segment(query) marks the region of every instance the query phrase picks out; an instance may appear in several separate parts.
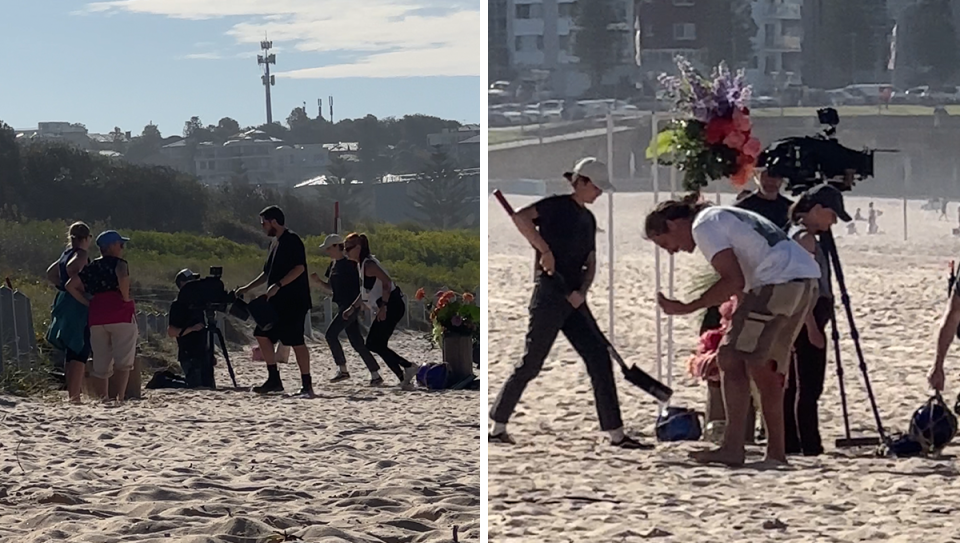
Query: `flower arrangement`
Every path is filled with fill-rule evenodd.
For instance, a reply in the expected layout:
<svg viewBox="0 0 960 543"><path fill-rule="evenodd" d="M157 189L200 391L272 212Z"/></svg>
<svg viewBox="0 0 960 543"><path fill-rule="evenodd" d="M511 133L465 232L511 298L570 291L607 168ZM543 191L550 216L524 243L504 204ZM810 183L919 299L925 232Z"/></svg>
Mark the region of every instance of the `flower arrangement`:
<svg viewBox="0 0 960 543"><path fill-rule="evenodd" d="M442 347L444 337L448 335L467 336L472 338L474 342L478 342L480 333L480 308L475 302L475 296L470 293L458 294L449 290L437 292L433 301L425 302L427 307L433 327L432 338L436 345ZM419 288L414 297L419 301L423 301L426 297L425 289Z"/></svg>
<svg viewBox="0 0 960 543"><path fill-rule="evenodd" d="M744 73L740 69L734 77L723 62L713 70L712 79L704 78L686 58L678 56L676 60L680 76L661 75L659 81L675 104L674 109L684 114L686 118L673 121L650 144L646 152L647 159L656 159L661 165L677 165L684 174L683 185L686 190L698 191L712 180L728 177L736 188L744 186L752 174L761 149L760 141L753 136L748 104L752 88L745 83Z"/></svg>
<svg viewBox="0 0 960 543"><path fill-rule="evenodd" d="M729 327L737 304L737 297L733 296L726 302L720 306L721 320L721 328L706 331L702 334L696 352L688 361L688 373L693 377L706 381L720 382L720 372L717 363L717 353L721 340Z"/></svg>

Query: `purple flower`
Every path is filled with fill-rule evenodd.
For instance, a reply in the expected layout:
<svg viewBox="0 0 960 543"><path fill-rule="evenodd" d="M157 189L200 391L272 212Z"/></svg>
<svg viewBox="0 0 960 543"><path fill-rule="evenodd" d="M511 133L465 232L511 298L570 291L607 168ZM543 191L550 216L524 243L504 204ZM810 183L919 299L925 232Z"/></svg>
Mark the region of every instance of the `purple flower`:
<svg viewBox="0 0 960 543"><path fill-rule="evenodd" d="M451 322L452 326L457 327L461 326L463 322L462 318L458 315L456 315L452 317Z"/></svg>

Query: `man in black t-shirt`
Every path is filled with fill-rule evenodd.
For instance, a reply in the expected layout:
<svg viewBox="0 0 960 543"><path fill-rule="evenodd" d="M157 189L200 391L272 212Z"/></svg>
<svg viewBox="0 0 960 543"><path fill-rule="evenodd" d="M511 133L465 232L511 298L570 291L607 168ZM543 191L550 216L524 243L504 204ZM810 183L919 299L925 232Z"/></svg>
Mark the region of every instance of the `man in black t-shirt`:
<svg viewBox="0 0 960 543"><path fill-rule="evenodd" d="M169 316L168 336L176 338L178 346L178 360L184 373L184 377L189 387L193 388L200 387L215 388L215 383L211 353L208 349L208 337L205 331L204 313L202 309L191 307L183 300L179 298L171 304ZM181 290L185 284L200 278L189 269L183 269L175 278L176 287Z"/></svg>
<svg viewBox="0 0 960 543"><path fill-rule="evenodd" d="M781 190L784 179L775 175L767 169L763 169L760 176L758 189L750 195L736 202L734 206L754 212L766 218L782 229L787 230L789 226L789 209L793 201L781 194Z"/></svg>
<svg viewBox="0 0 960 543"><path fill-rule="evenodd" d="M514 222L529 242L536 248L539 266L530 308L530 322L526 338L526 349L521 362L504 384L491 410L494 426L488 437L490 442L515 443L506 430L506 425L528 383L538 375L558 333L562 331L586 364L592 383L601 429L608 432L614 446L631 449L650 448L624 434L611 360L596 323L586 304L586 297L596 272L596 220L586 205L594 202L605 189L611 189L605 165L591 158L579 161L574 170L564 176L572 185L574 194L548 197L518 211L514 216Z"/></svg>
<svg viewBox="0 0 960 543"><path fill-rule="evenodd" d="M293 349L301 373L302 387L298 394L307 397L313 396L309 352L304 341L304 329L307 312L312 308L305 248L301 238L295 233L285 227L285 216L278 206L269 206L260 213L261 226L266 235L275 239L261 274L247 285L237 290L239 296L263 284L269 285L265 295L277 315L277 321L270 330L265 331L257 327L254 332L268 369L268 378L262 386L254 387L254 393L280 392L284 390L276 363L275 347L278 342Z"/></svg>
<svg viewBox="0 0 960 543"><path fill-rule="evenodd" d="M325 273L326 281L313 273L312 278L331 294L333 302L337 304L338 309L326 331L325 337L338 368L337 374L329 381L336 382L350 378L346 365L346 358L338 336L345 330L352 347L360 356L371 374L370 386L378 386L384 382L379 373L379 366L365 343L358 320L358 313L354 312L349 319L344 319L343 314L354 302L359 297L361 284L358 264L346 257L342 238L337 234L329 234L320 247L332 260Z"/></svg>

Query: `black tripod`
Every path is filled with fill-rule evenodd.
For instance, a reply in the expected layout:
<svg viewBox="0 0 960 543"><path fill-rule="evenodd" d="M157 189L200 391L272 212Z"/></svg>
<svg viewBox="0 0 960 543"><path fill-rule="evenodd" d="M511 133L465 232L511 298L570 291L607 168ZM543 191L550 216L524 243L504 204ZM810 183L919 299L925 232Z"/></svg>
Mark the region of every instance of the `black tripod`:
<svg viewBox="0 0 960 543"><path fill-rule="evenodd" d="M845 285L842 269L832 232L828 230L820 235L820 241L821 247L831 264L832 274L835 278L841 294L841 300L844 306L850 330L850 335L854 343L859 363L879 434L879 439L875 437L864 437L852 438L851 433L844 384L844 374L841 358L835 306L831 304L831 311L830 318L837 371L843 414L845 430L845 438L836 440L836 447L841 448L848 448L866 446L877 446L880 442L889 443L889 439L885 432L870 381L859 339L859 334L855 325L848 292Z"/></svg>
<svg viewBox="0 0 960 543"><path fill-rule="evenodd" d="M208 372L212 381L213 368L215 364L215 348L218 344L227 366L228 371L233 383L234 388L238 388L234 371L231 364L225 342L224 336L217 324L215 310L211 309L205 309L204 313L205 317L205 331L207 335L206 345L207 351L207 367L201 371Z"/></svg>

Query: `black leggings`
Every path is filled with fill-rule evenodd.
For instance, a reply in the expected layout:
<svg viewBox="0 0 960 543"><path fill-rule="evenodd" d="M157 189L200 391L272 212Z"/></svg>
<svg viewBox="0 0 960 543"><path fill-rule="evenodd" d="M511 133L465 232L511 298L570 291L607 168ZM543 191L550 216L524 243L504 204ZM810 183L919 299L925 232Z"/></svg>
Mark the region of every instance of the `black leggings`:
<svg viewBox="0 0 960 543"><path fill-rule="evenodd" d="M795 341L795 357L791 364L788 386L785 392L784 402L785 439L787 452L814 456L824 453L819 429L819 415L818 402L823 391L827 362L827 350L815 347L809 341L805 325ZM814 317L818 330L823 333L829 318L833 299L820 297L814 309Z"/></svg>
<svg viewBox="0 0 960 543"><path fill-rule="evenodd" d="M382 321L375 318L370 328L366 341L366 346L370 351L379 355L390 369L397 375L398 379L403 380L403 370L412 366L410 362L389 348L388 343L397 325L404 316L406 311L406 305L402 293L398 287L392 291L387 307L386 318Z"/></svg>

